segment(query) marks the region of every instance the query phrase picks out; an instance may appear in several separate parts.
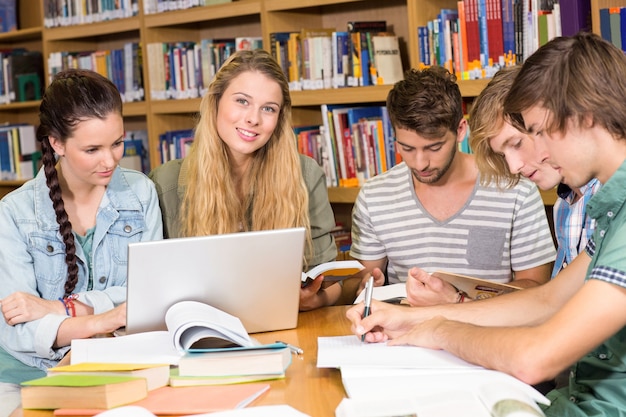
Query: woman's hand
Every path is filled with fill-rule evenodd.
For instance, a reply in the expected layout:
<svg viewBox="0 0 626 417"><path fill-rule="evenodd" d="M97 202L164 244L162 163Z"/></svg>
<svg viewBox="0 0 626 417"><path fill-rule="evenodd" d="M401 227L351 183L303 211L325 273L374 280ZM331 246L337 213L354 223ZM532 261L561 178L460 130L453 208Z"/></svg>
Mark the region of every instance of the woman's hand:
<svg viewBox="0 0 626 417"><path fill-rule="evenodd" d="M1 309L5 322L11 326L22 323L33 321L41 318L48 314L57 314L66 315L65 306L58 300L46 300L32 294L21 292L16 292L1 300Z"/></svg>

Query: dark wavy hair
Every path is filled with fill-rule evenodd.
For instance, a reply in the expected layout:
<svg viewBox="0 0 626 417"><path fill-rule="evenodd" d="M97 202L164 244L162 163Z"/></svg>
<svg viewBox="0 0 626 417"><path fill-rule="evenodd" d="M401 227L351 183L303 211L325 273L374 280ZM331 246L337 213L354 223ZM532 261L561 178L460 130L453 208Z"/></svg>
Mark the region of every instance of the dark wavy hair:
<svg viewBox="0 0 626 417"><path fill-rule="evenodd" d="M405 72L404 80L397 82L389 93L386 103L391 123L394 129L406 129L417 133L424 137L434 139L443 137L447 131L456 132L463 115L462 106L462 97L454 75L444 68L434 66L422 70L412 69Z"/></svg>
<svg viewBox="0 0 626 417"><path fill-rule="evenodd" d="M72 226L65 209L56 168L56 156L48 138L53 137L64 143L72 134L77 124L82 121L95 118L104 119L112 113L122 115L122 102L120 93L112 82L98 73L86 70L68 69L57 74L43 95L39 110L39 126L37 130L37 140L41 143L43 167L50 196L59 226L59 230L65 245L65 260L67 267L67 279L65 285L65 296L72 294L76 286L78 278L78 270L76 256L76 249Z"/></svg>

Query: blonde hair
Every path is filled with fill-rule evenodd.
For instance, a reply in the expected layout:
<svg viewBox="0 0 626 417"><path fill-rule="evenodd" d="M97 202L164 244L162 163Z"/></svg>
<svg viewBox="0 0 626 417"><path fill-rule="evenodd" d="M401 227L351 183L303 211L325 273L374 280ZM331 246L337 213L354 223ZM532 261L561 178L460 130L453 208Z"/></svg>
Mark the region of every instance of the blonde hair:
<svg viewBox="0 0 626 417"><path fill-rule="evenodd" d="M476 163L481 174L481 183L486 184L490 183L505 184L508 188L517 185L521 175L511 173L504 156L494 152L489 143L491 139L501 131L508 118L503 109L504 102L519 71L519 67L513 66L503 68L495 74L493 78L474 101L470 113L469 120L470 136L469 140L470 146L475 155Z"/></svg>
<svg viewBox="0 0 626 417"><path fill-rule="evenodd" d="M308 237L310 232L308 191L304 182L291 121L291 102L287 81L282 70L269 53L261 50L237 52L227 60L217 73L201 103L199 120L195 129L194 142L190 153L186 158L188 166L188 182L181 206L181 231L183 236L194 236L231 233L243 230L265 230L295 227L306 227ZM259 72L275 82L281 87L283 97L276 128L266 145L256 151L245 182L248 186L241 199L238 193L231 172L231 163L226 145L217 132L217 111L221 98L231 82L239 75L248 71Z"/></svg>

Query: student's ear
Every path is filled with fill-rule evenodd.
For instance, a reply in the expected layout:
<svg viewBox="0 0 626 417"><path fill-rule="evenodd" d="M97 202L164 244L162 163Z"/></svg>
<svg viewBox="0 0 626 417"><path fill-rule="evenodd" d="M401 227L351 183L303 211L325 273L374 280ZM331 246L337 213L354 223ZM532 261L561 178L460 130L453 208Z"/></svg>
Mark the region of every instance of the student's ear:
<svg viewBox="0 0 626 417"><path fill-rule="evenodd" d="M464 116L459 123L457 130L457 142L460 143L464 140L468 132L468 122L467 120Z"/></svg>
<svg viewBox="0 0 626 417"><path fill-rule="evenodd" d="M61 156L61 157L65 155L65 144L60 140L55 137L49 135L48 139L50 144L57 155Z"/></svg>

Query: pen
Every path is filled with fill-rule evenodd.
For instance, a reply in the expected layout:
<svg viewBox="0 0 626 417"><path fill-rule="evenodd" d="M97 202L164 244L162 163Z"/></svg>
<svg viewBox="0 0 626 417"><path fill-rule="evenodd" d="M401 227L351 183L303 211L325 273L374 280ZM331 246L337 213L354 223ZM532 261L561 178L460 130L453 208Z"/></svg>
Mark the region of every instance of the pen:
<svg viewBox="0 0 626 417"><path fill-rule="evenodd" d="M301 355L305 352L300 347L281 341L276 341L276 343L281 343L285 345L289 348L291 352L297 355Z"/></svg>
<svg viewBox="0 0 626 417"><path fill-rule="evenodd" d="M364 310L363 317L364 318L368 317L370 313L371 304L372 296L374 285L374 279L372 274L370 277L366 285L365 290ZM365 339L365 333L361 337L362 343Z"/></svg>

